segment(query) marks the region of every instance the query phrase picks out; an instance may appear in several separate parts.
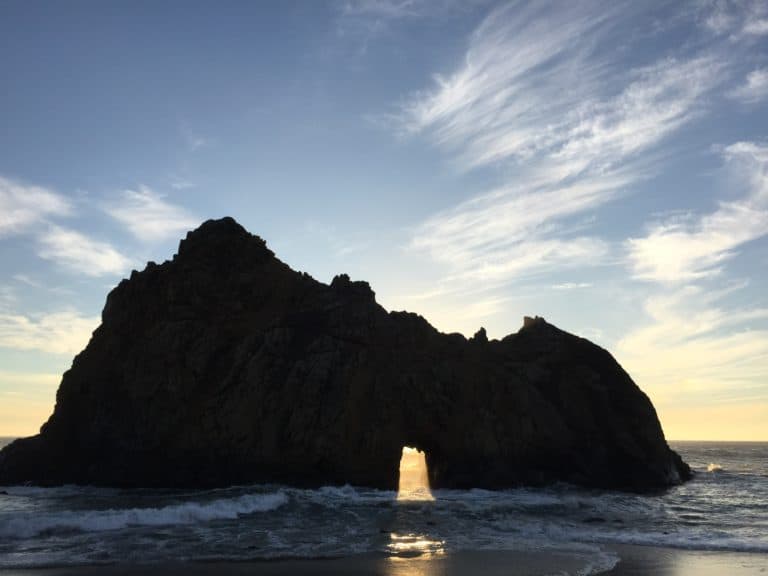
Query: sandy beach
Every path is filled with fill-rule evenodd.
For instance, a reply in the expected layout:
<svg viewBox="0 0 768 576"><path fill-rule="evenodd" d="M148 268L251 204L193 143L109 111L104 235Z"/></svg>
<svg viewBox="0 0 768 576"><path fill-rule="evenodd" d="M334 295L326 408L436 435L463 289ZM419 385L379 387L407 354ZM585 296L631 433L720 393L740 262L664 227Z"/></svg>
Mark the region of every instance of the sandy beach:
<svg viewBox="0 0 768 576"><path fill-rule="evenodd" d="M768 555L760 553L744 553L701 551L639 546L605 546L606 555L620 558L613 569L593 573L581 557L564 553L540 552L468 551L442 554L438 556L406 558L369 554L333 559L312 559L222 563L216 562L174 563L143 565L116 565L0 570L2 576L115 576L144 575L201 576L210 574L240 576L248 575L269 576L462 576L484 575L491 576L525 576L600 574L619 576L751 576L768 574Z"/></svg>

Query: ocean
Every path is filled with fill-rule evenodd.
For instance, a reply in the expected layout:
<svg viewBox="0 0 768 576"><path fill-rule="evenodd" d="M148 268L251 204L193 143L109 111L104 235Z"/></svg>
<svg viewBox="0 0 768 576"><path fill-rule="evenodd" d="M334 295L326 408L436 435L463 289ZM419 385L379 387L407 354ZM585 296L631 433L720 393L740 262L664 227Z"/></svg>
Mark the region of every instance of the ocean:
<svg viewBox="0 0 768 576"><path fill-rule="evenodd" d="M432 501L397 501L396 493L348 486L306 490L277 485L238 486L211 490L125 490L68 486L56 488L4 486L0 495L0 568L10 568L125 563L154 564L172 561L237 561L266 559L342 557L366 553L397 557L430 556L470 550L550 551L584 557L583 575L611 568L619 560L607 544L632 544L702 550L735 551L768 554L768 443L671 442L697 473L692 481L657 495L640 495L582 489L566 485L537 489L434 491Z"/></svg>

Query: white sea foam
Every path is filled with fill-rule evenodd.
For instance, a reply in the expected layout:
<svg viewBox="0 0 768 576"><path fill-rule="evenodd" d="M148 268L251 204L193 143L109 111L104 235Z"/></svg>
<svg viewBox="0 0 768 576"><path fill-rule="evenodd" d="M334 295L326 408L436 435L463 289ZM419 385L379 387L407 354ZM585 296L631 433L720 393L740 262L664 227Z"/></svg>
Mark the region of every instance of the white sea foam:
<svg viewBox="0 0 768 576"><path fill-rule="evenodd" d="M18 516L0 520L0 538L27 538L50 532L65 531L95 532L115 530L135 526L164 526L201 523L216 520L235 519L242 515L273 510L288 502L288 498L284 492L280 491L275 493L259 494L246 494L236 498L211 500L206 502L188 502L156 508L141 508L50 512L41 514Z"/></svg>
<svg viewBox="0 0 768 576"><path fill-rule="evenodd" d="M583 568L577 572L577 576L588 576L601 574L613 569L618 563L620 559L618 555L612 552L598 549Z"/></svg>
<svg viewBox="0 0 768 576"><path fill-rule="evenodd" d="M715 463L709 463L707 467L707 471L713 473L721 472L725 469L719 464Z"/></svg>
<svg viewBox="0 0 768 576"><path fill-rule="evenodd" d="M347 485L341 486L326 486L312 490L289 489L291 495L299 500L306 501L329 508L347 507L351 504L361 505L370 504L375 505L381 503L392 502L396 500L397 493L393 491L387 491L354 487Z"/></svg>
<svg viewBox="0 0 768 576"><path fill-rule="evenodd" d="M121 490L112 488L70 485L66 485L54 487L46 487L14 485L10 486L5 486L1 489L11 496L20 496L38 498L64 498L68 497L86 495L90 497L98 496L102 496L106 497L118 495Z"/></svg>

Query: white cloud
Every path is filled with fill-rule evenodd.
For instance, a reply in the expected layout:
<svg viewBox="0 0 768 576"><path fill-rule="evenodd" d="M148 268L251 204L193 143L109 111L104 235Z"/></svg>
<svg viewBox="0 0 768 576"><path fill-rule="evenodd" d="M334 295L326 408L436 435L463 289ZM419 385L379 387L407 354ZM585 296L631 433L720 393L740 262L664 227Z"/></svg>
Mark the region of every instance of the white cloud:
<svg viewBox="0 0 768 576"><path fill-rule="evenodd" d="M699 3L698 7L705 27L719 35L728 35L732 41L747 40L751 37L768 34L768 5L762 0L710 0Z"/></svg>
<svg viewBox="0 0 768 576"><path fill-rule="evenodd" d="M179 124L180 133L189 152L194 153L201 149L209 146L213 143L212 140L204 136L192 129L190 123L184 121Z"/></svg>
<svg viewBox="0 0 768 576"><path fill-rule="evenodd" d="M44 222L47 218L55 216L67 216L71 214L72 208L68 200L62 196L52 191L42 187L24 184L0 176L0 236L25 232L31 227Z"/></svg>
<svg viewBox="0 0 768 576"><path fill-rule="evenodd" d="M338 17L336 23L336 31L339 37L344 38L354 46L359 56L367 53L369 47L374 40L391 32L396 25L408 21L431 19L446 20L463 17L482 4L488 3L492 0L348 0L338 3Z"/></svg>
<svg viewBox="0 0 768 576"><path fill-rule="evenodd" d="M747 195L740 200L720 203L719 208L712 213L701 216L678 217L652 226L645 237L629 239L626 244L630 265L636 278L665 283L682 283L719 274L725 261L733 257L741 245L768 234L768 147L748 142L741 142L725 148L724 155L747 186Z"/></svg>
<svg viewBox="0 0 768 576"><path fill-rule="evenodd" d="M6 310L17 301L16 290L12 286L4 285L0 285L0 311Z"/></svg>
<svg viewBox="0 0 768 576"><path fill-rule="evenodd" d="M174 238L198 225L199 221L184 209L168 202L161 195L157 194L150 189L142 186L137 190L125 190L117 201L105 207L105 211L112 217L128 228L131 233L142 241L152 242L170 238Z"/></svg>
<svg viewBox="0 0 768 576"><path fill-rule="evenodd" d="M571 282L564 282L566 283L561 283L553 285L552 288L556 290L569 290L589 288L594 284L590 283L582 282L577 283Z"/></svg>
<svg viewBox="0 0 768 576"><path fill-rule="evenodd" d="M701 282L722 274L725 262L734 257L743 244L768 234L768 146L747 142L739 142L724 149L723 154L736 184L747 190L740 200L720 203L718 209L708 214L680 216L661 224L655 224L644 238L631 239L628 243L630 265L636 277L665 285L665 291L646 298L644 308L650 322L629 333L617 345L617 355L641 386L650 389L654 397L673 412L672 405L690 404L696 399L709 401L768 401L768 331L765 327L768 320L768 307L726 307L721 304L728 296L744 287L746 283L729 285L724 289L712 290L713 282Z"/></svg>
<svg viewBox="0 0 768 576"><path fill-rule="evenodd" d="M488 4L493 0L348 0L340 4L340 24L342 28L367 25L369 30L377 26L382 27L387 22L419 18L443 18L455 15L460 15L480 5Z"/></svg>
<svg viewBox="0 0 768 576"><path fill-rule="evenodd" d="M597 264L608 252L605 242L572 231L566 220L607 202L650 174L648 158L654 146L702 113L704 99L720 82L721 63L712 56L697 56L684 59L665 58L629 70L611 54L595 49L620 26L631 12L627 6L568 2L551 11L549 4L534 2L523 5L510 4L492 12L473 34L463 63L451 76L437 76L433 90L416 94L403 108L398 118L400 128L409 134L423 134L457 158L466 169L502 163L513 167L516 185L480 195L426 220L415 232L410 247L426 251L436 260L450 265L453 274L445 280L469 278L502 281L559 267Z"/></svg>
<svg viewBox="0 0 768 576"><path fill-rule="evenodd" d="M596 165L602 169L656 143L694 117L700 98L717 84L721 65L710 56L681 60L668 58L627 72L609 55L594 53L594 48L621 20L621 10L571 2L552 12L544 2L523 6L511 5L492 12L473 36L463 65L448 78L437 77L435 90L417 95L406 105L400 118L407 133L426 132L439 144L455 151L469 168L506 160L523 160L546 156L559 167L560 178Z"/></svg>
<svg viewBox="0 0 768 576"><path fill-rule="evenodd" d="M435 260L449 265L453 273L446 281L473 284L481 280L487 289L489 282L503 282L513 278L563 267L575 267L598 262L607 251L606 245L598 239L576 234L556 222L598 205L624 184L619 177L580 182L547 190L524 192L520 188L502 189L469 200L452 209L431 217L418 228L411 242L411 249L426 251Z"/></svg>
<svg viewBox="0 0 768 576"><path fill-rule="evenodd" d="M179 177L175 176L171 178L170 186L175 190L186 190L191 189L196 187L195 183L189 180Z"/></svg>
<svg viewBox="0 0 768 576"><path fill-rule="evenodd" d="M759 19L754 19L747 22L744 27L743 32L750 35L760 36L768 34L768 18L761 18Z"/></svg>
<svg viewBox="0 0 768 576"><path fill-rule="evenodd" d="M13 274L13 279L18 282L26 285L33 288L42 288L43 286L41 283L35 280L24 274Z"/></svg>
<svg viewBox="0 0 768 576"><path fill-rule="evenodd" d="M595 49L627 21L627 6L592 3L565 3L553 11L547 2L534 3L512 4L493 11L473 34L463 63L448 77L437 76L433 90L416 94L401 110L399 127L409 134L424 134L468 169L503 164L513 171L516 184L464 201L453 209L434 215L416 229L410 247L428 252L434 260L450 265L449 281L470 277L500 282L560 267L599 264L608 251L605 242L572 230L567 221L581 213L598 208L649 175L654 146L702 113L706 96L719 84L722 64L710 54L678 59L668 57L630 69L613 54Z"/></svg>
<svg viewBox="0 0 768 576"><path fill-rule="evenodd" d="M52 225L47 232L39 237L39 245L38 254L41 258L52 261L56 264L91 277L123 274L131 265L131 261L120 253L107 243L94 240L76 231Z"/></svg>
<svg viewBox="0 0 768 576"><path fill-rule="evenodd" d="M756 103L765 99L768 97L768 68L754 70L747 75L744 83L730 92L730 96L745 103Z"/></svg>
<svg viewBox="0 0 768 576"><path fill-rule="evenodd" d="M31 317L17 314L0 314L0 347L22 350L37 350L54 354L65 354L70 355L80 352L88 342L93 331L100 324L100 319L96 317L85 317L73 311L63 311Z"/></svg>
<svg viewBox="0 0 768 576"><path fill-rule="evenodd" d="M768 381L768 329L749 329L750 322L759 325L768 319L768 308L735 309L727 310L716 304L735 288L717 292L708 292L698 286L686 286L646 299L645 310L651 322L627 335L617 345L617 357L641 386L650 390L655 398L664 401L683 400L690 403L697 397L707 396L708 401L723 398L737 399L738 394L754 394L768 400L768 391L762 383Z"/></svg>
<svg viewBox="0 0 768 576"><path fill-rule="evenodd" d="M417 0L349 0L343 4L342 15L347 16L358 16L362 15L396 19L416 15L419 11L421 2Z"/></svg>

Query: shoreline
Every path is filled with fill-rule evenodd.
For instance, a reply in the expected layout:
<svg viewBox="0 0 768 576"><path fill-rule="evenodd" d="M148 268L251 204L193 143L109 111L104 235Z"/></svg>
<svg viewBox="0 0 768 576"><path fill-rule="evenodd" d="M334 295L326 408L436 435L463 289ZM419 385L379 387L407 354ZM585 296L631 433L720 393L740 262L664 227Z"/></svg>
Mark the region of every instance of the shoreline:
<svg viewBox="0 0 768 576"><path fill-rule="evenodd" d="M602 574L608 576L718 576L725 573L734 576L768 575L768 554L759 552L712 551L629 545L600 545L604 558L595 564L595 552L582 553L552 549L517 551L492 550L488 551L459 551L427 556L406 557L372 553L336 558L312 559L269 559L246 561L175 561L153 564L136 563L28 568L0 568L1 576L122 576L135 575L158 576L248 575L265 576L451 576L542 576L552 574Z"/></svg>

